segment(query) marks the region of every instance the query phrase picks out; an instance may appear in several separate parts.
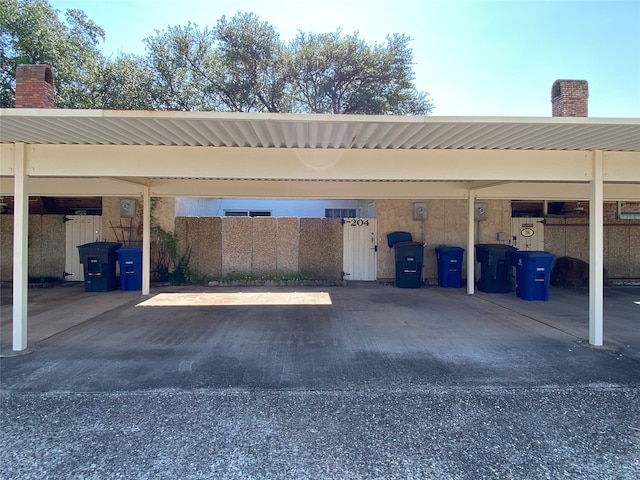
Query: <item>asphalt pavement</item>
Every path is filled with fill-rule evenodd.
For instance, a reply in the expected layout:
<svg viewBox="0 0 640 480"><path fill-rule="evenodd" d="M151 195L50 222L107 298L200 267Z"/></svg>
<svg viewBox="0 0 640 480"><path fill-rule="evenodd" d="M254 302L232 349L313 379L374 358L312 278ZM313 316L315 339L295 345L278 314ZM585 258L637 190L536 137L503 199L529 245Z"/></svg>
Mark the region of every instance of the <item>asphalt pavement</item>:
<svg viewBox="0 0 640 480"><path fill-rule="evenodd" d="M549 302L528 302L509 294L466 295L465 289L404 289L374 284L322 288L263 287L227 288L168 288L155 290L150 298L124 292L104 292L89 303L104 302L103 311L65 322L74 301L87 303L85 292L76 288L63 302L52 292L33 294L33 316L46 315L35 323L49 330L24 353L1 357L0 479L129 478L383 479L392 478L449 479L640 479L640 287L608 287L605 294L605 346L597 348L588 345L588 296L583 289L552 289ZM6 340L6 307L2 333ZM60 332L49 335L57 323Z"/></svg>

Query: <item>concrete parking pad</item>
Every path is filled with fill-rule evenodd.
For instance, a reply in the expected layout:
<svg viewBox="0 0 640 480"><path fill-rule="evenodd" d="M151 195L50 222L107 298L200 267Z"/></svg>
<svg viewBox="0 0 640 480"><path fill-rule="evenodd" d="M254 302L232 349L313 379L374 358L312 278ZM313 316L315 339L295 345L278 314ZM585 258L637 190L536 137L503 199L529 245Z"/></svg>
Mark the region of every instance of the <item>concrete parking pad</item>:
<svg viewBox="0 0 640 480"><path fill-rule="evenodd" d="M304 479L308 478L553 479L635 479L640 477L640 312L638 288L608 288L605 297L605 347L595 349L587 344L588 297L585 290L552 289L550 302L526 302L510 294L466 294L464 290L435 288L405 289L375 284L325 288L164 288L148 296L121 297L124 292L104 292L104 312L31 345L30 353L0 358L3 399L0 414L0 478L195 478ZM330 303L312 305L279 301L268 305L265 298L328 298ZM68 302L81 302L84 292L78 288ZM53 307L47 310L52 325L58 321Z"/></svg>
<svg viewBox="0 0 640 480"><path fill-rule="evenodd" d="M406 384L509 386L608 383L627 384L640 378L640 307L634 303L640 296L638 287L608 289L605 304L605 347L599 349L588 346L588 298L585 291L554 288L550 302L526 302L511 294L466 294L463 289L430 288L404 289L374 284L327 288L251 287L237 289L184 287L163 289L146 298L135 292L88 293L78 288L49 289L49 301L36 291L35 323L29 327L35 338L48 334L58 325L62 331L30 345L33 354L4 358L2 387L12 390L49 390L98 391L167 388L353 388L374 381L399 388ZM74 326L66 324L69 318L91 317L99 306L104 311ZM56 292L66 296L67 303L56 297Z"/></svg>

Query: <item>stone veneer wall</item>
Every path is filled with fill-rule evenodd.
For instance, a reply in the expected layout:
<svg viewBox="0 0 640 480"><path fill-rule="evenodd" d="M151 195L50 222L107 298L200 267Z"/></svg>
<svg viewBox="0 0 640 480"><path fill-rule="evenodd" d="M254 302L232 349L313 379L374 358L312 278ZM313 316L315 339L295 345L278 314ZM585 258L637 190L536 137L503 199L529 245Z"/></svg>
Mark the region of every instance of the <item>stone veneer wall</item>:
<svg viewBox="0 0 640 480"><path fill-rule="evenodd" d="M176 217L175 222L175 230L177 234L178 242L177 249L180 256L184 255L190 248L190 260L189 267L197 276L202 277L206 276L217 277L221 275L222 256L222 230L220 217Z"/></svg>
<svg viewBox="0 0 640 480"><path fill-rule="evenodd" d="M340 219L265 217L177 217L175 223L175 231L179 240L178 250L180 255L190 250L190 268L198 277L219 278L233 272L259 275L277 272L286 274L302 272L311 274L318 279L340 279L342 267L342 227Z"/></svg>
<svg viewBox="0 0 640 480"><path fill-rule="evenodd" d="M191 268L200 276L218 277L241 268L257 274L275 271L288 273L310 271L319 278L339 279L342 268L342 227L339 219L309 219L262 217L249 218L235 217L179 217L174 220L181 253L191 248ZM392 279L396 276L393 252L387 245L386 235L395 230L411 231L415 241L425 241L424 277L434 282L437 277L435 248L440 245L466 247L467 225L467 200L427 200L427 219L424 223L424 239L422 235L422 222L412 220L413 200L382 200L375 202L378 218L378 279ZM61 277L65 264L65 225L61 215L29 215L29 277ZM640 279L640 220L617 220L609 218L604 223L604 261L610 278ZM545 250L559 256L569 256L589 261L588 239L589 235L588 219L554 218L548 217L545 226ZM487 201L487 220L476 224L476 243L496 243L497 232L509 232L511 219L509 201ZM0 215L0 281L11 281L13 273L13 215ZM119 199L109 199L103 220L103 235L107 241L114 240L108 219L119 217ZM163 228L170 231L174 228L167 220L172 210L172 203L163 201L161 205L165 210ZM223 254L228 256L223 263Z"/></svg>
<svg viewBox="0 0 640 480"><path fill-rule="evenodd" d="M28 252L28 269L30 278L49 277L62 278L65 267L65 247L66 229L63 215L29 215ZM13 277L13 215L0 215L0 281L11 281Z"/></svg>
<svg viewBox="0 0 640 480"><path fill-rule="evenodd" d="M606 219L604 229L604 265L607 270L609 278L632 279L640 278L640 220L628 220ZM573 218L547 218L545 222L545 250L559 257L566 256L577 258L589 263L589 219Z"/></svg>
<svg viewBox="0 0 640 480"><path fill-rule="evenodd" d="M316 277L322 279L340 279L343 266L343 228L341 219L333 218L300 218L299 266L300 272L311 272Z"/></svg>

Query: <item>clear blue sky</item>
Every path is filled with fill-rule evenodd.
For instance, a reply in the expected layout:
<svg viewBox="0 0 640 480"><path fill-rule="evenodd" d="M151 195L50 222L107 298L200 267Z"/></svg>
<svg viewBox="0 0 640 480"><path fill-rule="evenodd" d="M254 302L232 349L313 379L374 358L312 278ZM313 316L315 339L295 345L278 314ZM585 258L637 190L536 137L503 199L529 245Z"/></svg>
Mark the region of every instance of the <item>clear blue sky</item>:
<svg viewBox="0 0 640 480"><path fill-rule="evenodd" d="M532 116L547 117L551 115L550 90L555 79L583 79L589 82L589 117L640 117L640 0L605 1L554 0L549 1L505 0L500 1L478 0L322 0L318 1L262 0L50 0L51 6L63 12L69 8L79 8L106 31L107 38L102 50L107 54L121 52L145 55L143 39L168 26L183 25L190 21L202 27L213 26L222 15L232 16L239 11L256 13L262 20L273 24L284 40L292 39L298 30L318 33L334 31L339 27L346 33L358 32L366 41L382 43L388 34L401 33L412 37L417 89L428 92L436 107L433 116Z"/></svg>

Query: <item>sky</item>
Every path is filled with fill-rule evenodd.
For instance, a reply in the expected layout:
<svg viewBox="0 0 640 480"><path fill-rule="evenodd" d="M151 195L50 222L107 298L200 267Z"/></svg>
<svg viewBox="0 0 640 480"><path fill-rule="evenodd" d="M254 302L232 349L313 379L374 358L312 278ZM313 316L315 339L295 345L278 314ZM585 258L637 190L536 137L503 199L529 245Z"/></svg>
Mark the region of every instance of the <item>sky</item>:
<svg viewBox="0 0 640 480"><path fill-rule="evenodd" d="M318 1L262 0L49 0L50 5L62 13L70 8L80 9L106 32L106 40L101 47L105 54L114 55L119 52L142 55L146 52L143 39L169 27L194 23L200 27L213 26L221 16L231 17L238 12L253 12L262 20L273 25L285 41L292 39L298 31L324 33L341 29L346 35L356 32L369 43L384 43L387 35L398 33L411 36L416 88L428 93L435 106L432 116L451 116L551 117L551 86L556 79L588 80L589 86L589 117L612 118L640 118L640 0L552 0L548 1L528 0L322 0Z"/></svg>

